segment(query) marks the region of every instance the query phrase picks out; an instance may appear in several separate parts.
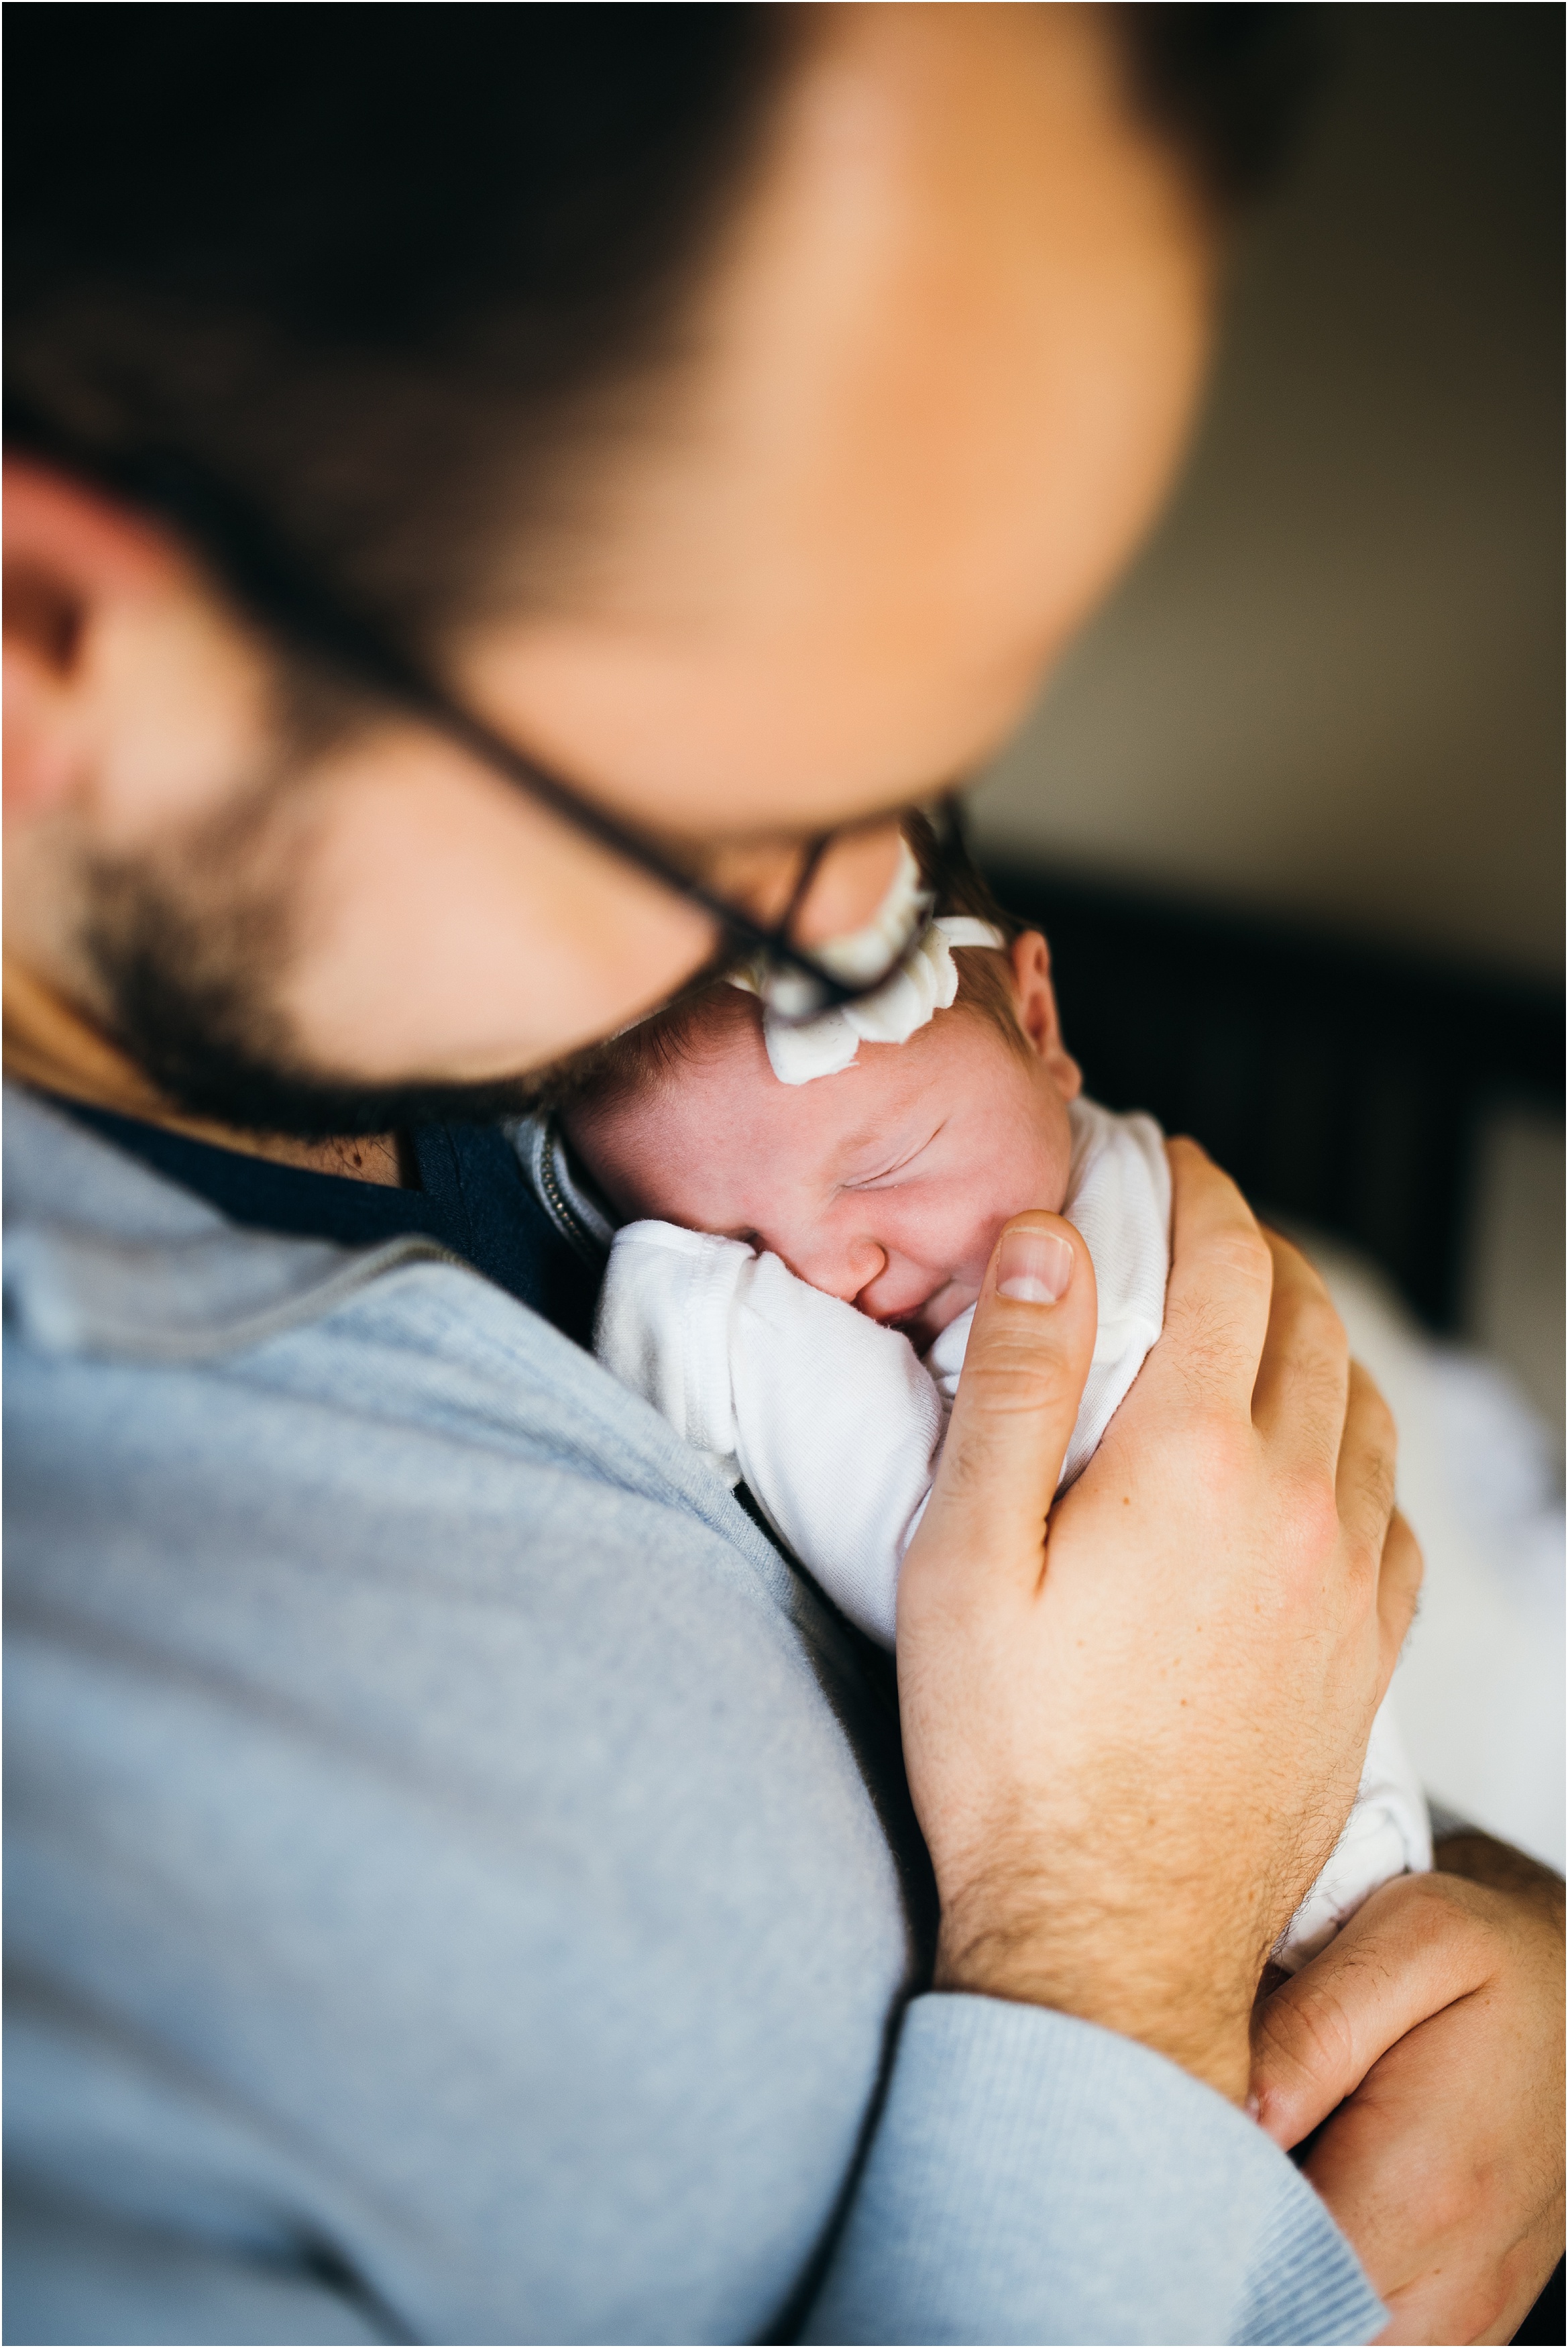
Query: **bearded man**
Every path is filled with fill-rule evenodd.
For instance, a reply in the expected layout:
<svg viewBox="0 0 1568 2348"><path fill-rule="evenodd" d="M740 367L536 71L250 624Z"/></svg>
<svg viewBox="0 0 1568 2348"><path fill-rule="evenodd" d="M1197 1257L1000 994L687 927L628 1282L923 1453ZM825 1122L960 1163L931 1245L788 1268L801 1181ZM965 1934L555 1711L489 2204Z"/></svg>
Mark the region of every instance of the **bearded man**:
<svg viewBox="0 0 1568 2348"><path fill-rule="evenodd" d="M898 819L999 743L1156 511L1199 396L1230 210L1263 170L1289 107L1288 57L1254 10L891 7L29 10L13 26L6 530L11 2330L29 2341L1306 2340L1506 2338L1559 2250L1560 1926L1551 1881L1483 1839L1450 1832L1433 1877L1391 1885L1252 2027L1267 1948L1334 1842L1415 1597L1419 1557L1392 1503L1394 1433L1310 1272L1194 1148L1179 1146L1168 1331L1127 1409L1121 1459L1050 1506L1093 1338L1092 1292L983 1302L891 1679L726 1491L584 1351L590 1281L528 1188L501 1122L586 1049L742 952L825 1000L852 992L832 944L873 922L895 870Z"/></svg>

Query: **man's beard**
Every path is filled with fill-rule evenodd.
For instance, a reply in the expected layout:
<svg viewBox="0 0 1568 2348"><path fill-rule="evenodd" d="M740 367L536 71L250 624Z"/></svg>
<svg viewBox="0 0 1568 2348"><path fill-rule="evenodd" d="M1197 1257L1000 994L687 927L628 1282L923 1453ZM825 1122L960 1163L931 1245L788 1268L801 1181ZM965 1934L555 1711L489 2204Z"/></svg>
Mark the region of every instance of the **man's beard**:
<svg viewBox="0 0 1568 2348"><path fill-rule="evenodd" d="M438 1122L498 1123L574 1089L602 1049L596 1045L542 1067L478 1083L415 1081L370 1084L323 1075L301 1066L267 983L285 965L290 945L289 895L280 874L244 895L191 885L212 873L244 870L258 836L249 824L230 826L223 840L209 833L201 854L177 877L156 874L142 861L98 861L89 875L83 940L116 1040L170 1103L189 1114L249 1132L314 1138L385 1134Z"/></svg>

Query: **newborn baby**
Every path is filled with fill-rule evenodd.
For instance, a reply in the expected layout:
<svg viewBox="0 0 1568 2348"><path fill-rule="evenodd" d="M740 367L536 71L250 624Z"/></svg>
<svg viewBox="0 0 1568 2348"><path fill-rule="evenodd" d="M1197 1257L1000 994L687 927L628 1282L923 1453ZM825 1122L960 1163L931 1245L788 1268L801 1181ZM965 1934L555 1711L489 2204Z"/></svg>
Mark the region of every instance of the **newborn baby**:
<svg viewBox="0 0 1568 2348"><path fill-rule="evenodd" d="M615 1375L647 1397L729 1484L743 1482L778 1536L855 1623L891 1648L898 1573L931 1489L980 1286L994 1244L1013 1212L1036 1206L1064 1213L1082 1233L1095 1269L1100 1317L1093 1359L1061 1481L1068 1485L1088 1461L1161 1331L1167 1269L1171 1181L1160 1131L1147 1117L1115 1117L1087 1100L1061 1035L1044 938L1009 931L973 880L875 1002L791 1031L734 984L718 984L610 1046L602 1072L565 1111L569 1143L610 1214L579 1197L579 1218L613 1234L596 1331L596 1353ZM1377 1718L1356 1807L1336 1851L1275 1952L1288 1969L1306 1962L1381 1880L1432 1863L1426 1807L1386 1709ZM559 1210L574 1186L570 1164L541 1165L549 1128L535 1129L536 1183Z"/></svg>

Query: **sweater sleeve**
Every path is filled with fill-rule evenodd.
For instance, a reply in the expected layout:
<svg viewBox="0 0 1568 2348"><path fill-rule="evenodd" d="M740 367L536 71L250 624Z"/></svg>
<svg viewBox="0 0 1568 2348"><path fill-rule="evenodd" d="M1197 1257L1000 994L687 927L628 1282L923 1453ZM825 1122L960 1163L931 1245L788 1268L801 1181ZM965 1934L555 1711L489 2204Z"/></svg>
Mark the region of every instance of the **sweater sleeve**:
<svg viewBox="0 0 1568 2348"><path fill-rule="evenodd" d="M595 1353L621 1383L643 1395L727 1483L743 1478L775 1533L856 1624L887 1647L893 1645L897 1576L905 1549L927 1497L946 1422L938 1386L906 1338L796 1278L779 1259L741 1243L647 1220L618 1232L602 1289L595 1335Z"/></svg>
<svg viewBox="0 0 1568 2348"><path fill-rule="evenodd" d="M594 1350L599 1359L620 1383L647 1400L731 1487L739 1479L728 1355L728 1334L736 1288L754 1260L748 1245L647 1219L623 1227L616 1235L603 1281L595 1323Z"/></svg>
<svg viewBox="0 0 1568 2348"><path fill-rule="evenodd" d="M805 2340L835 2343L1367 2342L1386 2316L1350 2247L1296 2167L1250 2121L1206 2086L1137 2044L1061 2013L977 1997L927 1994L907 2010L885 2105L823 2287L803 2327Z"/></svg>
<svg viewBox="0 0 1568 2348"><path fill-rule="evenodd" d="M728 1334L737 1454L744 1479L780 1537L856 1625L887 1647L893 1645L897 1576L905 1549L929 1491L946 1420L936 1384L905 1337L795 1278L777 1257L768 1254L746 1266L737 1288Z"/></svg>

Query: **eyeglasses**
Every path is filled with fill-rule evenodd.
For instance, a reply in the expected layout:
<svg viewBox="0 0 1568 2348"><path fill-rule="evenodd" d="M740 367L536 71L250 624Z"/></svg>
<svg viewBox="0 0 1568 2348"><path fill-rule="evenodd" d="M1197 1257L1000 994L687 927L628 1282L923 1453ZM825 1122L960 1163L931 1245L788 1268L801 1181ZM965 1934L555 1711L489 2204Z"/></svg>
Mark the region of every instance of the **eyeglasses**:
<svg viewBox="0 0 1568 2348"><path fill-rule="evenodd" d="M835 971L820 953L799 942L801 927L835 849L891 819L886 815L825 831L804 841L784 911L775 922L758 918L685 870L675 854L512 744L448 694L373 620L312 574L245 496L184 457L151 450L108 455L67 446L56 429L12 402L7 407L6 440L97 481L106 489L171 523L197 547L241 607L270 633L318 658L450 741L621 861L653 879L716 923L723 945L711 968L746 960L761 991L779 1017L794 1025L877 992L929 926L934 901L928 891L917 894L869 963L861 955L852 975ZM937 799L937 856L961 838L958 792L949 788Z"/></svg>

